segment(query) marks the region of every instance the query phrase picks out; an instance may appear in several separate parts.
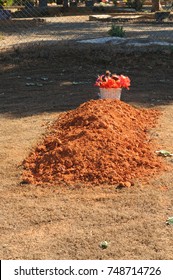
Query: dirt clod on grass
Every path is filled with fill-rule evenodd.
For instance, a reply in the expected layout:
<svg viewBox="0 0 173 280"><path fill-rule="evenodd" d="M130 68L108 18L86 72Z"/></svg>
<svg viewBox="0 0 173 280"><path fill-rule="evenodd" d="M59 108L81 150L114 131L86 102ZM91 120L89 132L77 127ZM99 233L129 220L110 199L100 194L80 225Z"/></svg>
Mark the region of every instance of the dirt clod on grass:
<svg viewBox="0 0 173 280"><path fill-rule="evenodd" d="M128 186L132 184L134 179L154 174L162 169L162 163L155 153L155 147L151 138L149 137L148 130L156 124L159 112L151 109L138 109L118 100L105 99L103 100L92 100L84 103L75 109L61 114L60 116L51 127L43 142L39 144L24 162L24 167L23 182L35 184L53 183L62 181L68 183L74 183L79 182L96 184L128 182Z"/></svg>

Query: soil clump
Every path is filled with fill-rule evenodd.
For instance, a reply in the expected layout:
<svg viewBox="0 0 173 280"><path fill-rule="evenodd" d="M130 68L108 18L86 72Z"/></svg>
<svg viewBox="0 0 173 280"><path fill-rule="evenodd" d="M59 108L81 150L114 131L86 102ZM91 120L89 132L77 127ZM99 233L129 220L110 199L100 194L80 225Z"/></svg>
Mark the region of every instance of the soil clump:
<svg viewBox="0 0 173 280"><path fill-rule="evenodd" d="M75 109L61 114L50 128L42 143L39 144L23 163L25 169L23 173L23 182L27 183L38 184L64 182L70 184L80 183L103 184L114 184L122 182L129 182L131 185L135 179L153 175L163 168L161 160L156 154L156 144L147 131L156 125L160 112L152 109L139 109L118 100L104 99L99 100L91 100L84 103Z"/></svg>

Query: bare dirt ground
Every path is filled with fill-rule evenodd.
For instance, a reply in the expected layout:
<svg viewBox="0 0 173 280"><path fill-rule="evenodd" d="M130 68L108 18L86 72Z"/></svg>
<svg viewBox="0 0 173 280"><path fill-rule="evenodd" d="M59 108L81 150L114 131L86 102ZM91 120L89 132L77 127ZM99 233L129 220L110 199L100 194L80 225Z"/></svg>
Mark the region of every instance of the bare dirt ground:
<svg viewBox="0 0 173 280"><path fill-rule="evenodd" d="M93 86L97 74L103 73L106 69L127 75L132 79L131 91L123 93L122 100L133 106L158 108L163 113L156 128L150 132L157 140L161 148L173 152L172 142L173 130L172 124L173 110L173 82L172 78L173 68L173 54L171 50L144 53L136 52L130 54L117 52L115 48L107 48L107 46L83 46L75 44L60 44L48 50L42 47L42 56L36 47L35 50L28 48L5 54L1 59L0 80L0 173L1 183L0 187L1 219L1 250L0 255L1 259L173 259L173 252L172 241L173 227L166 224L166 219L173 215L173 176L172 169L166 171L154 178L148 178L148 182L142 182L135 178L136 182L134 186L128 189L117 190L115 186L105 186L87 187L83 185L76 187L58 186L60 185L45 186L21 185L21 179L22 168L21 163L36 144L45 134L47 126L57 118L60 112L70 110L91 99L97 99L98 89ZM109 242L108 248L104 250L99 247L100 242L105 240ZM172 166L172 158L163 158L166 167L168 163Z"/></svg>
<svg viewBox="0 0 173 280"><path fill-rule="evenodd" d="M14 48L18 45L29 43L34 43L39 45L43 43L45 44L52 45L62 41L71 42L78 40L97 38L105 36L108 36L108 31L113 23L105 20L99 21L90 21L88 15L82 15L74 16L70 16L62 16L50 17L17 19L1 21L0 30L0 49ZM114 23L123 26L127 39L136 40L140 42L157 41L165 41L169 43L173 43L173 21L162 23L156 22L152 15L152 19L144 18L134 19L133 20L133 15L126 15L127 18L132 18L132 19L126 22L116 22Z"/></svg>

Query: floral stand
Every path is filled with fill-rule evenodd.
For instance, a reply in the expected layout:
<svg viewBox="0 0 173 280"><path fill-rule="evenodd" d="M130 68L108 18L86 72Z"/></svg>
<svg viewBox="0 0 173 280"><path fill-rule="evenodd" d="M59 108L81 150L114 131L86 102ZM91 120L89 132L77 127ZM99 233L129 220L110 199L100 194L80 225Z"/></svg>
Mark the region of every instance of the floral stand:
<svg viewBox="0 0 173 280"><path fill-rule="evenodd" d="M98 94L101 100L102 99L106 99L110 98L112 99L116 99L120 100L121 96L122 88L98 88L100 89L100 93Z"/></svg>

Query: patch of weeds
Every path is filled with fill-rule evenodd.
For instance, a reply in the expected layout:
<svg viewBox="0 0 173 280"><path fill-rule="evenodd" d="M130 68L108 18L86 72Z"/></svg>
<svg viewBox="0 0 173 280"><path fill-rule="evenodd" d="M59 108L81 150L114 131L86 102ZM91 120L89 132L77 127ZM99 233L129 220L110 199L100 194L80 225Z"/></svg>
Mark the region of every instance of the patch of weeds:
<svg viewBox="0 0 173 280"><path fill-rule="evenodd" d="M122 26L117 26L114 24L112 24L111 28L108 32L109 35L115 37L125 37L125 31L124 31Z"/></svg>

